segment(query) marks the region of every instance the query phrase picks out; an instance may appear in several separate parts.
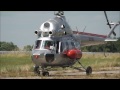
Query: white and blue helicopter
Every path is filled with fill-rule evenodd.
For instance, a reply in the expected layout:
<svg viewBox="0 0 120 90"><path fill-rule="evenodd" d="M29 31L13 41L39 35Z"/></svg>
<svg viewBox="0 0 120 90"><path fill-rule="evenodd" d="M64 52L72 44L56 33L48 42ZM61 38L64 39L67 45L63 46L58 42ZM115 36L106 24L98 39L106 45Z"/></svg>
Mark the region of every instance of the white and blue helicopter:
<svg viewBox="0 0 120 90"><path fill-rule="evenodd" d="M55 17L52 19L50 19L42 23L39 30L35 30L35 34L36 34L38 38L36 40L32 50L32 54L31 57L34 64L35 64L34 71L36 73L39 75L41 74L44 76L49 76L49 71L48 73L47 67L64 67L69 67L80 70L81 67L73 67L73 65L77 62L79 63L86 72L87 76L88 75L92 73L92 69L90 65L86 68L81 64L80 60L82 56L82 52L80 48L82 46L92 45L104 43L106 41L117 41L117 39L114 39L110 38L111 34L112 34L116 35L114 31L117 26L120 25L120 21L117 23L109 23L106 12L104 12L109 26L110 27L110 31L108 35L103 35L88 33L83 32L73 31L72 30L67 22L63 11L56 11L58 12L54 12ZM110 26L113 25L113 27Z"/></svg>

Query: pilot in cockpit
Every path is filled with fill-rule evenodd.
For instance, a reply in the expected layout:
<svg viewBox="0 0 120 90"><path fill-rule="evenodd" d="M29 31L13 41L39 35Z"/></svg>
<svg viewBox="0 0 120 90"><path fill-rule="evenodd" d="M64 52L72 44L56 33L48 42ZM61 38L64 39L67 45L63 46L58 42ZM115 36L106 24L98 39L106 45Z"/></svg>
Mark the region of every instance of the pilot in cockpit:
<svg viewBox="0 0 120 90"><path fill-rule="evenodd" d="M51 41L46 41L45 44L45 49L50 49L50 46L53 46L53 42Z"/></svg>

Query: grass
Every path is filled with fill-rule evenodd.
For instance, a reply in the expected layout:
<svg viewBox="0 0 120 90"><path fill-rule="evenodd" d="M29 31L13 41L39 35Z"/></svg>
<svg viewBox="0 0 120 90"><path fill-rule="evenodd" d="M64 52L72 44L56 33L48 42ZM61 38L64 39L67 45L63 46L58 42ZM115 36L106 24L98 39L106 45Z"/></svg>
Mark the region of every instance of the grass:
<svg viewBox="0 0 120 90"><path fill-rule="evenodd" d="M103 53L95 53L97 54L92 53L90 54L83 54L83 57L81 59L81 64L82 62L84 66L85 64L86 68L88 66L92 66L93 70L99 70L99 68L103 67L101 68L106 67L120 67L120 53L108 53L106 57L105 57Z"/></svg>
<svg viewBox="0 0 120 90"><path fill-rule="evenodd" d="M0 57L0 76L4 77L5 76L25 76L29 75L29 72L33 70L33 68L34 64L32 63L31 56L30 54L21 54L23 53L19 54L15 53L16 54L11 53L13 54L2 54Z"/></svg>
<svg viewBox="0 0 120 90"><path fill-rule="evenodd" d="M36 76L33 72L33 67L34 65L31 59L31 55L29 54L15 53L12 53L8 54L0 54L0 77L23 77ZM102 52L102 54L100 53L95 53L97 54L92 53L88 54L87 53L83 53L83 55L80 61L81 61L81 62L85 67L90 66L91 66L93 70L107 70L104 68L108 67L106 68L110 67L112 69L114 67L120 67L120 53L111 53L107 54L107 56L106 58ZM96 75L93 75L88 77L86 78L94 78L95 76ZM55 70L61 70L61 68L55 68ZM120 73L119 75L115 75L115 77L119 77L120 79ZM79 66L79 64L77 63L73 66ZM108 76L103 75L102 74L102 78L106 77ZM67 79L67 76L63 76L61 77L66 77ZM68 66L67 70L70 69ZM96 76L98 78L99 76L98 74L98 77ZM82 77L85 78L87 77ZM66 70L65 68L64 70ZM107 75L109 76L111 75ZM113 74L112 76L114 76ZM102 68L104 69L101 69Z"/></svg>

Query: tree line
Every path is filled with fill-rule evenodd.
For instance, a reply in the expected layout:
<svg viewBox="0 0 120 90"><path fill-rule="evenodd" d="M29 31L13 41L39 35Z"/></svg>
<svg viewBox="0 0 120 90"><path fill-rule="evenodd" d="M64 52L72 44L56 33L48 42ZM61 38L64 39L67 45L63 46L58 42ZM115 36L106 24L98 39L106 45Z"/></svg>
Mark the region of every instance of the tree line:
<svg viewBox="0 0 120 90"><path fill-rule="evenodd" d="M83 51L90 52L105 52L103 51L108 52L120 52L120 38L119 36L118 41L113 42L115 41L111 42L113 41L106 42L105 44L98 45L90 46L81 47L82 52Z"/></svg>
<svg viewBox="0 0 120 90"><path fill-rule="evenodd" d="M0 42L0 51L19 51L21 49L19 47L12 42L6 42L2 41L4 42ZM26 51L31 51L32 49L32 45L27 45L25 46L24 46L23 50Z"/></svg>
<svg viewBox="0 0 120 90"><path fill-rule="evenodd" d="M81 48L82 51L91 52L105 52L103 51L108 52L120 52L120 38L118 38L118 41L114 42L106 42L106 44L96 45L92 46L88 46L82 47ZM20 50L19 47L12 42L0 42L0 51L19 51ZM25 46L24 46L23 50L26 51L31 51L33 46L34 45L27 45Z"/></svg>
<svg viewBox="0 0 120 90"><path fill-rule="evenodd" d="M15 46L13 43L14 42L0 42L0 51L15 51L19 49L16 44Z"/></svg>

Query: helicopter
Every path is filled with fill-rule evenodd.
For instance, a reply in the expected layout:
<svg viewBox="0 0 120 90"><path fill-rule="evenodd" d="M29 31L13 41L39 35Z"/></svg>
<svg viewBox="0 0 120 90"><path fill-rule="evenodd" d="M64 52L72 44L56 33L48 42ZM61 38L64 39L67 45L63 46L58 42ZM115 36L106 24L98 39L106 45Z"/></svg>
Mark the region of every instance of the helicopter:
<svg viewBox="0 0 120 90"><path fill-rule="evenodd" d="M55 17L52 19L50 19L42 23L39 30L35 30L34 34L37 35L37 38L32 49L32 53L31 58L34 64L35 64L34 68L34 72L39 75L41 74L44 76L49 76L49 71L48 73L47 67L52 67L50 68L57 67L63 67L61 68L70 67L78 70L82 67L85 71L87 75L93 74L92 73L92 66L84 67L80 61L80 60L82 57L82 52L80 48L80 47L90 45L95 45L103 43L106 41L117 41L117 39L110 38L111 34L116 35L116 34L114 31L117 26L120 25L120 22L116 23L109 23L106 12L104 11L105 16L108 24L110 28L110 33L109 31L108 35L102 35L89 33L83 32L73 31L66 20L66 18L63 11L56 11L58 12L54 12ZM81 67L75 67L73 66L77 61L81 66ZM113 27L110 26L113 25Z"/></svg>

